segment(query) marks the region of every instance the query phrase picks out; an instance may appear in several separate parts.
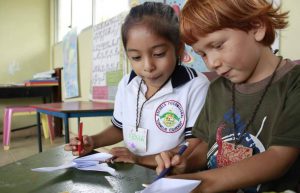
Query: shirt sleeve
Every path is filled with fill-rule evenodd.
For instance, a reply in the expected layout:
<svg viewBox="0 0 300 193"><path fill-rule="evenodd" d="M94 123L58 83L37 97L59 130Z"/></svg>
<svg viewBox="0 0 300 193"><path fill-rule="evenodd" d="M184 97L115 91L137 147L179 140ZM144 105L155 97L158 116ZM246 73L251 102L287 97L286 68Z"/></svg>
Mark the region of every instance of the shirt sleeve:
<svg viewBox="0 0 300 193"><path fill-rule="evenodd" d="M122 129L123 127L123 119L122 121L123 113L122 111L123 107L123 101L125 101L121 99L123 99L125 94L125 90L128 80L128 75L124 76L120 82L119 82L115 99L114 108L113 116L111 121L113 125L117 127L118 128Z"/></svg>
<svg viewBox="0 0 300 193"><path fill-rule="evenodd" d="M196 121L194 126L192 130L192 135L203 140L207 142L209 141L209 130L208 132L209 124L209 102L210 96L209 98L210 93L208 89L207 97L206 97L204 105L199 114Z"/></svg>
<svg viewBox="0 0 300 193"><path fill-rule="evenodd" d="M185 137L188 138L193 135L191 131L195 124L196 120L199 115L200 112L204 105L209 85L209 80L203 74L199 74L199 76L192 81L194 81L191 85L191 89L189 90L188 97L189 95L188 101L188 105L186 118L187 120Z"/></svg>
<svg viewBox="0 0 300 193"><path fill-rule="evenodd" d="M283 109L278 117L277 121L275 125L271 142L270 146L271 145L279 145L296 147L300 148L300 126L299 122L300 108L299 102L300 96L300 77L298 76L289 86L288 91L286 95L286 99L284 100Z"/></svg>

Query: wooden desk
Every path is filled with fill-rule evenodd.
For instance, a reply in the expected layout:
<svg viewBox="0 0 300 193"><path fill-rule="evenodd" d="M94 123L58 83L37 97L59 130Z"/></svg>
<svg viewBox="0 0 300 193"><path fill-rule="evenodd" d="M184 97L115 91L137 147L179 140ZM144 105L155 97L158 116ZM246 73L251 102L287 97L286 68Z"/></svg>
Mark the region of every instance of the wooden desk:
<svg viewBox="0 0 300 193"><path fill-rule="evenodd" d="M81 192L86 192L90 193L94 192L101 193L133 193L144 188L140 185L143 183L147 183L152 182L156 175L154 171L134 164L116 164L110 165L114 168L121 174L119 177L114 177L107 173L92 171L82 171L75 169L60 170L52 173L40 173L31 171L32 168L54 166L60 165L74 159L70 152L65 152L62 146L54 148L8 165L0 167L0 193L40 193L38 192L46 193L59 193L66 192L70 193Z"/></svg>
<svg viewBox="0 0 300 193"><path fill-rule="evenodd" d="M61 72L62 68L54 68L55 72L54 76L57 77L58 81L58 86L29 86L21 85L23 86L9 85L1 85L0 83L0 99L24 98L42 98L44 103L49 102L61 102ZM55 133L56 137L61 135L62 127L61 120L57 119L55 119L55 124L56 128Z"/></svg>
<svg viewBox="0 0 300 193"><path fill-rule="evenodd" d="M21 85L23 86L9 85L1 85L0 83L0 99L23 98L42 97L45 101L48 97L49 101L47 102L61 102L61 72L62 68L57 68L56 67L54 76L57 77L58 81L58 86L27 86Z"/></svg>
<svg viewBox="0 0 300 193"><path fill-rule="evenodd" d="M8 85L4 86L0 84L0 99L4 99L23 98L41 98L43 99L43 103L50 102L59 102L57 95L59 89L58 86L33 86L35 87L27 86L22 86ZM27 126L13 129L12 131L15 131L23 129L34 126L36 125L29 125L31 126ZM62 121L56 120L56 125L61 128L61 122ZM58 135L58 131L54 133ZM0 134L2 134L1 130Z"/></svg>
<svg viewBox="0 0 300 193"><path fill-rule="evenodd" d="M57 86L36 86L32 87L28 86L4 86L0 85L0 99L22 98L32 98L36 97L39 98L43 98L44 103L45 102L49 101L47 102L56 101L54 100L54 96L55 90L59 87Z"/></svg>
<svg viewBox="0 0 300 193"><path fill-rule="evenodd" d="M113 111L114 105L111 103L87 102L89 101L74 101L76 102L71 102L53 103L33 105L31 106L37 109L37 123L39 152L42 152L41 132L40 123L40 113L44 113L56 117L62 118L64 123L65 129L65 142L69 144L69 124L68 119L71 118L78 118L78 124L80 121L80 117L86 117L107 116L111 116L113 115Z"/></svg>

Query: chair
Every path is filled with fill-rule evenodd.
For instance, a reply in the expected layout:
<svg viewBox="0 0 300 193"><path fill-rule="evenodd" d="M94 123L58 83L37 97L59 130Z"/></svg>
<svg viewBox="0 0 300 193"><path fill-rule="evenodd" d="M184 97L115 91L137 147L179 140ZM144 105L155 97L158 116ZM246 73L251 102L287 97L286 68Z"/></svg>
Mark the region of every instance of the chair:
<svg viewBox="0 0 300 193"><path fill-rule="evenodd" d="M11 127L12 120L13 116L26 115L32 115L36 114L36 109L28 106L8 106L10 107L5 107L4 111L3 128L3 144L4 150L9 150L10 141ZM41 115L43 130L45 139L50 137L51 144L54 139L54 131L52 121L52 116L51 116L43 114Z"/></svg>

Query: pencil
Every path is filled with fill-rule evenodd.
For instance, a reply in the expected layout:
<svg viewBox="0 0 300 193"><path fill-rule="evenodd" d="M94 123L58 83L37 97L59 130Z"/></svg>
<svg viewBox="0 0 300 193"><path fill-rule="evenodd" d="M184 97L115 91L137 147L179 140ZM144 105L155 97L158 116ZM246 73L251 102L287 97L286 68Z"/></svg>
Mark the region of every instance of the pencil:
<svg viewBox="0 0 300 193"><path fill-rule="evenodd" d="M77 146L78 151L78 155L80 155L81 152L83 147L83 135L82 137L83 124L81 121L80 124L78 134L78 139L81 143L81 144Z"/></svg>

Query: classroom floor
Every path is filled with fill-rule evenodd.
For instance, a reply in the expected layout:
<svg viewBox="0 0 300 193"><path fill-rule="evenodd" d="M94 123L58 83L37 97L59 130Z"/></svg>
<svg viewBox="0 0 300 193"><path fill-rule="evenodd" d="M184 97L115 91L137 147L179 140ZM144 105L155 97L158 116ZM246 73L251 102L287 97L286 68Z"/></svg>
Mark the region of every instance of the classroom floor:
<svg viewBox="0 0 300 193"><path fill-rule="evenodd" d="M5 165L25 158L38 153L38 145L36 131L36 127L32 127L32 128L16 131L11 133L11 140L10 149L6 151L3 150L3 146L2 141L3 138L1 134L0 136L1 145L0 152L0 167ZM59 146L64 144L64 137L56 137L52 145L50 142L50 139L46 139L42 136L43 151L48 149L51 148Z"/></svg>

